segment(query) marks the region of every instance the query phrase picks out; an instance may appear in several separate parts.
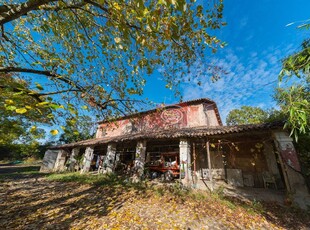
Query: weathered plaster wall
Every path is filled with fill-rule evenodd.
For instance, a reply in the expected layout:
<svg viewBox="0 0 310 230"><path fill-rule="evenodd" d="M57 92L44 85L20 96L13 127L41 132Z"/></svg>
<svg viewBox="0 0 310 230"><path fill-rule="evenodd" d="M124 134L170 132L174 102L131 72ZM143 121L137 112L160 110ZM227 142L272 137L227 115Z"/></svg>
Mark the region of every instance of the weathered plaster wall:
<svg viewBox="0 0 310 230"><path fill-rule="evenodd" d="M274 147L272 141L264 143L264 153L266 160L268 168L268 172L269 172L275 177L278 188L283 188L284 186L280 173L276 157L276 152L275 154Z"/></svg>
<svg viewBox="0 0 310 230"><path fill-rule="evenodd" d="M205 118L209 119L208 120L209 126L216 126L220 125L217 118L213 105L212 107L208 107L206 111L206 114Z"/></svg>
<svg viewBox="0 0 310 230"><path fill-rule="evenodd" d="M59 150L47 150L45 153L40 170L40 172L48 172L53 171L58 155Z"/></svg>
<svg viewBox="0 0 310 230"><path fill-rule="evenodd" d="M176 107L163 109L159 109L156 112L139 117L130 119L119 120L114 122L101 124L98 127L96 137L98 138L106 136L112 137L121 135L150 130L154 131L155 130L175 128L181 128L203 126L215 126L219 125L213 105L198 104L200 105L192 105L180 107Z"/></svg>

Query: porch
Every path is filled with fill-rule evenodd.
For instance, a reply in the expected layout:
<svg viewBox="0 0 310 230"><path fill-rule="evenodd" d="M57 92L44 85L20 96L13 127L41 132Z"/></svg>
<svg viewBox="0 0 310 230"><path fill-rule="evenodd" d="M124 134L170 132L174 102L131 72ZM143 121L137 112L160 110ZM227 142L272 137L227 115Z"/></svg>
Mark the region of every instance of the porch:
<svg viewBox="0 0 310 230"><path fill-rule="evenodd" d="M194 188L214 190L218 184L224 183L236 188L263 189L274 191L283 190L291 194L300 194L303 198L300 202L302 205L309 195L302 176L293 167L295 166L291 162L294 158L283 158L283 152L290 157L295 155L292 142L287 133L277 130L271 130L269 126L252 126L213 128L199 128L171 130L149 133L140 133L109 138L99 138L60 146L50 150L45 156L45 165L41 167L42 171L47 170L60 171L67 170L68 160L77 164L76 156L82 156L83 160L79 168L82 174L93 170L102 173L109 173L116 172L120 169L132 176L138 181L148 176L152 179L158 177L164 180L179 179L186 186ZM72 169L77 167L68 167Z"/></svg>

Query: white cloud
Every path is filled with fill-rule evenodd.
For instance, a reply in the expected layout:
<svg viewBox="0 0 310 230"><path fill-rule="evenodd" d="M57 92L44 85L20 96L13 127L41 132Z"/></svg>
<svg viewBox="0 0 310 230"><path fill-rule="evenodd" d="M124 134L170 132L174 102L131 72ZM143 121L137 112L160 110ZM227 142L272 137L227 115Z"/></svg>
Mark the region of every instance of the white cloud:
<svg viewBox="0 0 310 230"><path fill-rule="evenodd" d="M240 21L239 25L241 29L242 28L245 27L248 23L248 17L243 17Z"/></svg>
<svg viewBox="0 0 310 230"><path fill-rule="evenodd" d="M244 60L237 56L235 51L228 49L225 51L222 58L215 58L211 61L227 71L227 75L224 75L219 81L212 83L207 73L200 75L201 86L199 86L193 82L182 85L184 99L188 100L205 97L209 98L215 101L219 108L222 119L225 123L226 117L231 110L235 108L239 108L244 105L254 106L258 106L265 109L276 106L272 97L274 90L278 83L278 76L281 66L281 59L287 55L291 46L286 49L272 49L273 51L266 52L266 50L261 53L254 52L250 53L248 58Z"/></svg>

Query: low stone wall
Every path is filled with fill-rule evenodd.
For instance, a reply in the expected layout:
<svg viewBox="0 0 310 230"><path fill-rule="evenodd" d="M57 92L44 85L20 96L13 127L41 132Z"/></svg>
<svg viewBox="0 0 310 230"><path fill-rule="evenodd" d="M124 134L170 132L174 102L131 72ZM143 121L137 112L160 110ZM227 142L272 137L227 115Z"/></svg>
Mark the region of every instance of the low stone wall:
<svg viewBox="0 0 310 230"><path fill-rule="evenodd" d="M40 172L50 172L54 170L55 162L56 164L56 158L57 160L59 150L47 150L45 153L40 170Z"/></svg>

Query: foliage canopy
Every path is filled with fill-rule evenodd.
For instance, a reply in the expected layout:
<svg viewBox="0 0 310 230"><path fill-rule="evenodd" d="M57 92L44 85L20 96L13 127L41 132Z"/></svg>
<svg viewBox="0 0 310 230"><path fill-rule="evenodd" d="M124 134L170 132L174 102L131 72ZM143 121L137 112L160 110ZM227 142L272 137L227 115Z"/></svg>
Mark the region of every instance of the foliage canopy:
<svg viewBox="0 0 310 230"><path fill-rule="evenodd" d="M308 39L303 42L301 46L301 50L291 55L284 59L282 65L282 69L280 73L280 81L283 81L283 77L288 77L289 80L293 77L298 77L301 83L293 84L291 87L278 89L276 96L276 98L283 112L288 115L288 117L286 125L292 130L291 135L294 134L295 140L298 140L298 136L301 134L305 134L309 133L310 129L310 39ZM310 24L303 24L298 27L306 30L310 28Z"/></svg>
<svg viewBox="0 0 310 230"><path fill-rule="evenodd" d="M43 108L51 110L49 119L53 121L66 119L74 124L81 108L87 111L96 109L103 119L124 114L132 111L137 100L143 93L143 88L146 83L146 76L159 69L167 82L166 87L173 88L182 81L187 80L193 63L201 62L205 68L200 71L208 71L214 79L221 69L211 63L206 65L209 55L224 45L216 36L212 35L212 30L218 29L223 25L222 18L223 5L221 0L214 1L200 5L193 0L189 1L182 0L178 1L170 0L150 1L100 0L30 0L24 1L8 0L0 0L0 27L1 31L0 46L0 73L13 74L14 78L20 78L27 82L27 88L11 87L6 89L33 97L36 101L35 106L17 105L13 97L8 104L6 100L4 106L13 109L12 105L16 107L14 111L19 114L25 114ZM0 77L5 79L7 74Z"/></svg>
<svg viewBox="0 0 310 230"><path fill-rule="evenodd" d="M2 78L0 78L0 159L8 157L19 158L38 154L38 150L39 142L35 139L39 139L44 136L45 132L44 130L36 127L34 123L46 124L50 122L49 115L49 109L39 108L41 109L32 109L27 113L21 113L17 108L21 107L31 108L38 103L34 98L28 95L24 95L20 94L20 91L14 92L11 88L27 89L27 84L25 81L11 77L9 74Z"/></svg>
<svg viewBox="0 0 310 230"><path fill-rule="evenodd" d="M228 125L236 125L251 124L255 124L262 123L266 121L268 117L268 112L267 112L262 109L258 107L244 106L243 106L239 109L234 109L230 111L226 119L227 126Z"/></svg>

